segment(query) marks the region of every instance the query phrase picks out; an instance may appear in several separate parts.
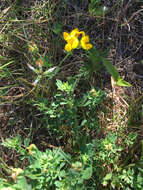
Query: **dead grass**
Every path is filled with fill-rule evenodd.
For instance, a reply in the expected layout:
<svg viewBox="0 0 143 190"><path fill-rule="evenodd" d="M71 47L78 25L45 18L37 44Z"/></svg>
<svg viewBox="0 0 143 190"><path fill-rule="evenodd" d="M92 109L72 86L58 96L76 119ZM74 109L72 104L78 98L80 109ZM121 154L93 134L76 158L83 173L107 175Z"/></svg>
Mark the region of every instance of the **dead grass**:
<svg viewBox="0 0 143 190"><path fill-rule="evenodd" d="M35 78L33 74L27 66L27 63L33 64L32 59L27 47L32 42L36 43L42 57L48 56L50 64L56 66L65 54L63 50L64 46L62 38L62 31L69 31L77 27L87 32L91 37L92 42L98 49L101 48L102 50L109 49L110 51L109 58L116 67L120 73L132 86L129 90L115 86L114 81L110 86L110 76L105 74L102 79L103 87L108 93L108 98L105 104L106 110L106 114L99 111L99 118L102 131L101 136L107 134L107 132L115 132L123 125L127 133L127 129L129 118L134 121L140 136L143 136L143 118L134 120L134 113L139 114L142 104L143 80L137 77L137 73L133 73L133 64L143 59L143 45L142 28L143 12L142 3L133 1L125 1L123 2L111 0L101 1L102 5L106 6L109 10L107 14L95 15L91 15L88 11L88 7L89 1L66 1L59 0L54 3L46 0L38 1L26 1L22 2L14 1L12 5L10 1L2 0L0 5L0 79L0 141L3 142L7 137L11 137L20 134L24 137L30 137L32 142L41 141L46 141L42 131L37 132L41 124L38 113L34 106L30 108L27 104L36 93L35 89L31 85ZM68 61L61 69L60 76L62 78L73 76L79 72L80 66L84 60L82 50L80 55L75 50L75 56ZM1 156L7 164L12 154L12 160L17 160L17 154L6 151L1 147ZM63 27L60 35L54 34L53 27L56 21ZM13 61L3 70L1 66L10 62ZM48 133L50 144L54 145L53 140ZM42 149L46 145L41 145ZM132 111L133 107L136 111Z"/></svg>

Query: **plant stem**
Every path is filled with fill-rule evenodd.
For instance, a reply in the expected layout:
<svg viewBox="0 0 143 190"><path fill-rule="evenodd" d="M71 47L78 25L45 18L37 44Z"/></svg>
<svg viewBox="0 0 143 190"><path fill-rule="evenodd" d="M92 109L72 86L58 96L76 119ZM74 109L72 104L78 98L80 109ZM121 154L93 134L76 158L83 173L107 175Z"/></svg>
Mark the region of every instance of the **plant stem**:
<svg viewBox="0 0 143 190"><path fill-rule="evenodd" d="M55 71L55 76L57 74L60 69L60 67L63 63L69 56L70 54L71 56L71 52L67 53L67 54L60 62L58 66Z"/></svg>

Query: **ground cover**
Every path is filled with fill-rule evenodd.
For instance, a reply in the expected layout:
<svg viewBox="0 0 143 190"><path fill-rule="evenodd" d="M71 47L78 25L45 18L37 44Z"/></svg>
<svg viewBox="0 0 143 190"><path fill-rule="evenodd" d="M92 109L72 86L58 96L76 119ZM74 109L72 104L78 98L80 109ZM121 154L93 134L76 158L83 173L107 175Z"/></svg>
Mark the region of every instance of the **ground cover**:
<svg viewBox="0 0 143 190"><path fill-rule="evenodd" d="M26 189L41 190L104 189L142 190L143 186L143 139L143 60L142 24L143 16L143 1L109 0L80 0L59 0L55 1L45 0L39 1L1 0L0 5L0 144L0 190L8 189L19 190Z"/></svg>

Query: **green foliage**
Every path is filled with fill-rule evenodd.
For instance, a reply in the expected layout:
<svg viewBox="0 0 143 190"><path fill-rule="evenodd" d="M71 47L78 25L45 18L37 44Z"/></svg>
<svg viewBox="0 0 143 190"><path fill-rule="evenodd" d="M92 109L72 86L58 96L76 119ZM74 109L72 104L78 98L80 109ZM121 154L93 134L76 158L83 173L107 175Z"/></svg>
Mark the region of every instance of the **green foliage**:
<svg viewBox="0 0 143 190"><path fill-rule="evenodd" d="M69 93L73 90L73 86L68 84L68 82L63 83L59 80L58 79L56 84L58 88L58 90L65 92L64 91L67 93Z"/></svg>
<svg viewBox="0 0 143 190"><path fill-rule="evenodd" d="M60 35L62 31L62 25L57 22L54 22L53 27L53 31L55 34Z"/></svg>
<svg viewBox="0 0 143 190"><path fill-rule="evenodd" d="M95 21L99 21L98 27L103 26L104 29L103 34L107 31L106 22L112 20L116 23L116 18L104 18L108 10L103 4L101 0L85 0L79 1L75 0L55 1L27 1L15 0L11 6L10 0L3 3L9 6L5 9L1 8L0 19L1 19L0 34L0 77L1 81L0 96L2 107L0 111L0 119L2 118L2 127L0 132L5 132L8 137L16 136L15 137L6 139L1 145L7 149L1 150L0 165L0 190L89 190L102 189L111 190L115 189L120 190L143 190L143 141L138 140L138 135L134 132L126 132L124 136L114 129L112 133L108 133L108 126L104 129L104 125L98 121L103 115L99 115L106 99L107 93L101 87L100 75L98 73L102 75L105 67L115 80L117 85L129 87L132 86L121 78L117 70L108 60L108 50L105 52L98 50L94 47L88 51L86 50L80 51L80 42L79 48L68 53L64 56L65 52L63 48L63 29L70 30L72 25L72 21L83 30L83 23L94 23L89 30L92 34L92 28L95 28ZM11 160L3 159L8 157L3 154L9 149L14 154L13 169L11 166ZM55 147L47 150L42 146L40 131L48 130L48 136L44 133L44 146ZM9 134L12 130L16 134L23 133L24 139L19 135ZM29 145L33 139L36 144ZM2 142L5 135L1 134ZM86 14L87 7L90 14ZM19 121L18 114L22 115ZM79 40L83 37L80 33ZM102 42L106 39L98 39ZM117 5L122 3L118 0ZM40 148L36 147L40 143ZM93 22L94 15L96 20ZM84 55L88 56L84 59Z"/></svg>
<svg viewBox="0 0 143 190"><path fill-rule="evenodd" d="M20 168L20 172L14 175L16 168L11 170L11 175L14 181L1 179L0 188L8 187L14 190L18 190L22 189L27 190L33 189L34 190L49 190L53 189L57 190L66 189L72 190L77 189L77 190L100 189L107 186L107 189L134 189L141 190L143 186L142 180L143 170L141 164L143 160L141 158L140 162L127 165L124 166L120 160L123 148L124 141L119 147L117 144L117 135L115 134L112 135L108 134L108 136L99 140L95 138L92 143L86 144L83 151L76 157L72 155L65 153L60 149L54 149L52 150L48 149L44 152L39 151L37 147L33 148L31 152L29 147L22 148L21 142L16 140L20 137L16 137L13 139L9 139L3 144L9 148L15 149L19 152L24 148L24 158L28 160L29 165L22 170ZM27 148L29 152L26 151Z"/></svg>
<svg viewBox="0 0 143 190"><path fill-rule="evenodd" d="M22 149L21 150L21 146L22 142L20 136L16 136L15 138L11 139L10 138L6 139L6 141L2 143L2 145L10 149L16 149L20 154Z"/></svg>
<svg viewBox="0 0 143 190"><path fill-rule="evenodd" d="M107 8L104 8L102 4L101 5L101 0L91 0L91 2L90 2L88 7L90 14L94 15L95 16L102 16L103 14L104 12L104 14L107 13Z"/></svg>
<svg viewBox="0 0 143 190"><path fill-rule="evenodd" d="M117 70L107 59L103 53L102 54L99 52L94 48L92 48L92 49L89 53L89 60L93 61L92 62L92 65L89 67L92 67L92 69L90 68L91 70L96 72L100 69L101 70L101 66L100 65L103 63L106 68L108 71L113 77L116 82L117 85L119 86L123 86L130 87L131 85L127 82L121 78ZM94 70L93 69L94 67ZM100 66L100 68L99 67Z"/></svg>
<svg viewBox="0 0 143 190"><path fill-rule="evenodd" d="M69 135L70 133L70 138L75 139L74 144L78 145L79 147L78 143L77 139L78 139L85 140L85 136L81 131L86 125L86 131L91 130L96 131L98 127L98 117L94 116L97 111L99 105L103 102L106 96L105 92L101 90L92 89L85 94L81 97L75 93L76 88L77 84L77 79L74 80L71 80L64 82L57 80L56 84L57 86L57 90L58 90L50 101L44 98L37 100L39 101L34 101L34 105L38 108L40 112L42 112L44 116L43 119L43 123L44 127L46 125L52 134L57 135L61 138L66 136L68 132ZM87 136L89 137L88 134L87 132ZM83 135L84 137L83 139L82 139Z"/></svg>

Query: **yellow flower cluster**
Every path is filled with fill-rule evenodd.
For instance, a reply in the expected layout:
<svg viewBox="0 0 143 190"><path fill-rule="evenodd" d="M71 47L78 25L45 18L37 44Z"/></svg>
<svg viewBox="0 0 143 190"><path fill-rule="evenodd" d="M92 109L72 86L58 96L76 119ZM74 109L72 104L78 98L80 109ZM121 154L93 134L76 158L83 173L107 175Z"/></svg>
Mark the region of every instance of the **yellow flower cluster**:
<svg viewBox="0 0 143 190"><path fill-rule="evenodd" d="M20 168L12 168L13 173L12 173L11 177L12 177L15 182L19 174L23 173L23 170Z"/></svg>
<svg viewBox="0 0 143 190"><path fill-rule="evenodd" d="M29 154L33 155L31 154L33 154L33 150L37 148L36 147L35 144L32 144L28 147L27 147Z"/></svg>
<svg viewBox="0 0 143 190"><path fill-rule="evenodd" d="M29 52L31 53L38 52L38 48L36 44L33 42L32 42L28 44Z"/></svg>
<svg viewBox="0 0 143 190"><path fill-rule="evenodd" d="M83 31L79 31L79 29L77 28L73 30L69 33L65 32L63 34L64 40L68 43L65 46L65 50L68 52L72 50L73 49L77 49L75 48L81 47L86 50L87 50L92 48L92 44L89 43L89 36L84 34L86 33ZM81 40L79 41L78 37L80 37L78 36L82 35Z"/></svg>

